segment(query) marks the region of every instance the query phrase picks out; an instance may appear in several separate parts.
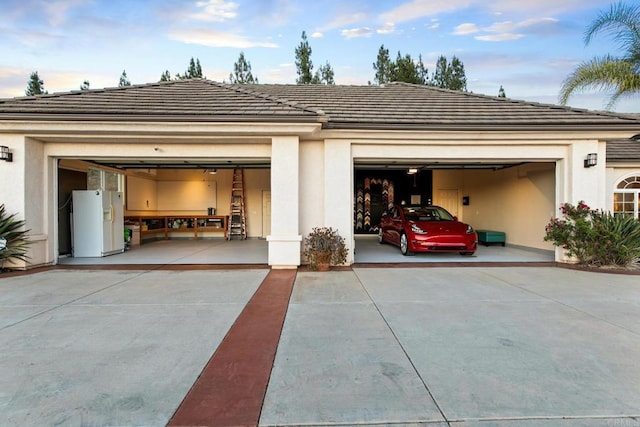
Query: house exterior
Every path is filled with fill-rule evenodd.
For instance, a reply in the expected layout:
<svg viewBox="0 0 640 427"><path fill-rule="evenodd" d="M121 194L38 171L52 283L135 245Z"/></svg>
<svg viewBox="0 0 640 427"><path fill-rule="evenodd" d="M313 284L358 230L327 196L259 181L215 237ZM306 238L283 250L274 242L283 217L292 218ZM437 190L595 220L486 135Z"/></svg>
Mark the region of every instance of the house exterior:
<svg viewBox="0 0 640 427"><path fill-rule="evenodd" d="M177 174L190 174L202 181L203 171L216 169L214 202L220 215L228 215L227 204L232 168L244 168L249 202L249 237L265 237L269 245L269 264L274 268L295 268L301 264L301 240L314 226L336 227L349 244L349 263L353 262L356 232L374 232L376 217L384 203L405 201L440 204L477 229L499 229L507 232L508 244L537 249L554 249L544 238L544 227L561 203L583 200L595 208L623 210L638 215L640 183L640 143L632 137L640 135L640 117L605 113L484 96L402 83L371 86L280 85L234 85L194 79L125 87L0 100L0 144L12 152L13 162L0 162L0 200L10 212L17 212L31 231L30 263L19 267L58 263L62 245L61 210L67 202L60 191L71 170L89 177L96 170L126 178L127 214L187 212L179 206L168 206L167 195L158 189L174 188ZM595 165L586 168L584 160L595 155ZM406 182L408 168L417 169L418 173ZM563 261L563 251L556 250L556 260Z"/></svg>

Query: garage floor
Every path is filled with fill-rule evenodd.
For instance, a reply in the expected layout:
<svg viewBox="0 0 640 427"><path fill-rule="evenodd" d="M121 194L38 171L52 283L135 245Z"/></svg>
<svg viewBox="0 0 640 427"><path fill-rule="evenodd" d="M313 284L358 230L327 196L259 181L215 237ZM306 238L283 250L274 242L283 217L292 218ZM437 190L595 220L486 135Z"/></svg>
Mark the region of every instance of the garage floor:
<svg viewBox="0 0 640 427"><path fill-rule="evenodd" d="M155 264L171 265L188 264L268 264L268 243L265 239L232 240L212 239L210 240L161 240L132 247L124 253L100 258L60 258L59 263L63 265L100 265ZM480 246L475 255L470 257L457 254L417 254L413 256L402 256L398 248L389 244L379 245L376 236L356 236L356 244L355 263L401 263L502 262L554 262L554 255L553 251L529 250L515 247L489 246Z"/></svg>

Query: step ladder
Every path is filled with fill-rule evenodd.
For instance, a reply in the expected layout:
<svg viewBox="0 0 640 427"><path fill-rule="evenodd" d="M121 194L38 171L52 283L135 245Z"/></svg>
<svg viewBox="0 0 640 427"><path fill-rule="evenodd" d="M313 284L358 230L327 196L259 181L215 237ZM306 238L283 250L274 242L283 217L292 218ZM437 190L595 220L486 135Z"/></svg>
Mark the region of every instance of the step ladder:
<svg viewBox="0 0 640 427"><path fill-rule="evenodd" d="M246 219L244 197L243 169L236 168L233 172L233 178L231 192L230 218L228 224L227 239L229 240L236 239L243 240L247 238L246 225Z"/></svg>

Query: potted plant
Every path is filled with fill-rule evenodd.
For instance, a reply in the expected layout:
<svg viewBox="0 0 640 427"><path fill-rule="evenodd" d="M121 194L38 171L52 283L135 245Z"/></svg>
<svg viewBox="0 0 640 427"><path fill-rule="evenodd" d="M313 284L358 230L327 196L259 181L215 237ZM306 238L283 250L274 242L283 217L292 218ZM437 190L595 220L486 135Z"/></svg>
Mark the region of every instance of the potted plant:
<svg viewBox="0 0 640 427"><path fill-rule="evenodd" d="M312 229L311 233L304 239L304 249L303 253L311 270L328 271L331 265L339 265L346 263L347 253L347 249L345 243L344 238L339 235L337 231L330 227L317 227Z"/></svg>

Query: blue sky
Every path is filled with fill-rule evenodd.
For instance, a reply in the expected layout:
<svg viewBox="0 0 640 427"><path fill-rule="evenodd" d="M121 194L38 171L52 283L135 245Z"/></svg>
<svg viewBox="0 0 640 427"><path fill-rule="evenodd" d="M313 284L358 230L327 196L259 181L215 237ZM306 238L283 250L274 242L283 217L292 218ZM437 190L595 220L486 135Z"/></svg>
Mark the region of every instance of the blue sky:
<svg viewBox="0 0 640 427"><path fill-rule="evenodd" d="M92 89L116 86L123 69L133 84L156 82L165 69L174 74L184 72L191 57L200 59L206 78L218 81L227 80L242 50L261 83L295 83L294 49L300 43L302 30L307 31L315 69L328 61L334 69L336 84L366 84L374 78L373 62L382 43L394 59L398 51L416 58L420 55L431 73L438 56L457 57L464 63L470 92L496 96L501 84L510 98L556 104L562 80L581 62L606 53L618 54L615 42L603 34L586 47L582 39L584 30L600 11L608 9L612 2L600 0L409 0L405 1L365 0L231 0L0 0L0 97L23 96L30 72L37 70L48 93L77 90L84 80L89 80ZM593 92L573 96L569 105L580 108L603 109L607 98L601 93ZM622 99L613 110L622 112L640 112L640 97Z"/></svg>

